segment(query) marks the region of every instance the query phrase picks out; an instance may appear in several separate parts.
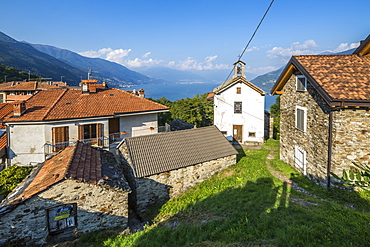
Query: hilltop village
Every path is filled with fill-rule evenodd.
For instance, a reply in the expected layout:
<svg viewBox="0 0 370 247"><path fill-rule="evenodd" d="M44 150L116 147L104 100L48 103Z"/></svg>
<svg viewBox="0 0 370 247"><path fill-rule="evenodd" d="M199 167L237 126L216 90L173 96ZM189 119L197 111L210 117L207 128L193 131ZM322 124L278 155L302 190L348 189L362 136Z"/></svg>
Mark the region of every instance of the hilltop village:
<svg viewBox="0 0 370 247"><path fill-rule="evenodd" d="M108 84L95 79L81 80L79 86L70 86L64 82L15 81L0 84L0 117L1 121L0 142L1 170L5 171L13 166L30 167L30 173L5 197L1 198L0 211L0 244L25 243L40 245L71 238L76 235L115 227L128 228L133 214L138 220L147 213L147 209L178 197L208 179L238 162L238 150L260 148L267 140L275 137L280 140L280 159L314 182L324 187L340 186L341 182L331 174L341 176L343 171L352 167L353 162L369 165L370 87L370 37L369 35L351 55L304 55L292 56L269 93L246 80L245 63L239 60L234 63L232 77L208 93L207 100L213 104L214 122L208 126L196 126L178 118L165 126L159 124L160 117L169 112L170 107L145 97L145 90L125 90L110 88ZM265 97L268 93L280 95L279 116L265 111ZM274 128L277 121L279 128Z"/></svg>

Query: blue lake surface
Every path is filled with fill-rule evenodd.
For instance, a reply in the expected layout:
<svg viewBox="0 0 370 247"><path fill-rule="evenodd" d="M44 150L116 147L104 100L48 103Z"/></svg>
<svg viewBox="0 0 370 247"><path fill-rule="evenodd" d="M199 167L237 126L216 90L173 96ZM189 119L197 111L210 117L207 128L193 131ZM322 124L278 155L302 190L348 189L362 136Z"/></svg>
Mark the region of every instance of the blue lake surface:
<svg viewBox="0 0 370 247"><path fill-rule="evenodd" d="M211 92L216 87L220 84L208 83L194 83L192 84L150 84L137 86L129 89L135 88L137 90L141 88L145 90L145 97L148 98L158 99L164 97L171 101L175 101L180 99L191 98L198 94L200 95ZM266 95L265 98L265 110L269 111L270 105L275 104L276 96ZM121 88L124 90L128 90L128 88Z"/></svg>

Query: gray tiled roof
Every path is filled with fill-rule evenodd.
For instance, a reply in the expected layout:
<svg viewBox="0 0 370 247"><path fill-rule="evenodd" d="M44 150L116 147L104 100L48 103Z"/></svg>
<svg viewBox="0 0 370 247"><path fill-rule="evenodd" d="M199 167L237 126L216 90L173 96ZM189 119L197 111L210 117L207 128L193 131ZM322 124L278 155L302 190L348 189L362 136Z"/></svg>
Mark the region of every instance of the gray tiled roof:
<svg viewBox="0 0 370 247"><path fill-rule="evenodd" d="M143 177L197 164L236 154L238 153L218 129L214 126L200 128L150 135L126 138L126 144L130 155L133 168L136 177Z"/></svg>

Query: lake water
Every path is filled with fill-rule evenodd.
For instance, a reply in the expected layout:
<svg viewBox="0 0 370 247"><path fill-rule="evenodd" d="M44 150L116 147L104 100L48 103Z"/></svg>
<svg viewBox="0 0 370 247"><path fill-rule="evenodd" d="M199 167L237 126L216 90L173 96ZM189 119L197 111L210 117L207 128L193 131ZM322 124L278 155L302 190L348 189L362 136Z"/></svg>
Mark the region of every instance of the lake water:
<svg viewBox="0 0 370 247"><path fill-rule="evenodd" d="M202 94L211 92L216 87L220 84L208 83L194 83L192 84L150 84L133 87L137 90L141 88L145 90L145 97L148 98L158 99L164 97L171 101L175 101L180 99L191 98L197 94L201 95ZM269 111L270 105L275 104L276 96L266 95L265 98L265 110ZM127 90L127 88L123 88L123 90Z"/></svg>

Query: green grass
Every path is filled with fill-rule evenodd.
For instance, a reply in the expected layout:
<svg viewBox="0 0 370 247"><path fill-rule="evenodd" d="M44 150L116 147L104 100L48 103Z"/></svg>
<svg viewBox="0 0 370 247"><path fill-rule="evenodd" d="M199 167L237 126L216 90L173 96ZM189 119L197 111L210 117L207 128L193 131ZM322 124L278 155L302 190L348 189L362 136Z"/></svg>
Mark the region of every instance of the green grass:
<svg viewBox="0 0 370 247"><path fill-rule="evenodd" d="M91 239L87 234L82 241L77 242L75 246L81 246L83 242L87 246L148 246L152 247L175 246L368 246L370 239L369 233L370 229L370 202L368 192L358 192L333 189L328 190L314 184L291 167L278 159L278 149L279 145L278 141L269 140L261 150L239 150L238 163L195 187L181 197L171 200L162 206L152 224L143 231L126 236L121 235L105 236L99 232L103 237ZM294 191L291 187L272 176L267 167L266 162L275 170L281 172L297 183L303 188L316 196L314 197ZM266 159L269 154L274 154L275 159ZM89 236L97 236L97 232Z"/></svg>

